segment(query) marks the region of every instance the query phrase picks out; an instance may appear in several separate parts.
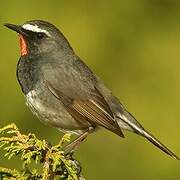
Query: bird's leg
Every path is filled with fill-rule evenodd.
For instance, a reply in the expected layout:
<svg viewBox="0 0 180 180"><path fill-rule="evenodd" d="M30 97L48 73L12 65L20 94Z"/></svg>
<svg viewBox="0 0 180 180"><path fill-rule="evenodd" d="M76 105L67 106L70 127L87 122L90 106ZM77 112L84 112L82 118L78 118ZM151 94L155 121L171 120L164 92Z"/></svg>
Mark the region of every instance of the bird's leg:
<svg viewBox="0 0 180 180"><path fill-rule="evenodd" d="M75 150L79 147L80 143L88 136L89 132L90 131L85 131L85 132L76 138L76 139L66 146L65 146L64 150L65 154L73 154Z"/></svg>
<svg viewBox="0 0 180 180"><path fill-rule="evenodd" d="M73 154L77 148L78 148L81 143L94 129L95 128L90 128L87 130L79 136L73 141L71 143L66 146L65 146L64 150L65 154Z"/></svg>

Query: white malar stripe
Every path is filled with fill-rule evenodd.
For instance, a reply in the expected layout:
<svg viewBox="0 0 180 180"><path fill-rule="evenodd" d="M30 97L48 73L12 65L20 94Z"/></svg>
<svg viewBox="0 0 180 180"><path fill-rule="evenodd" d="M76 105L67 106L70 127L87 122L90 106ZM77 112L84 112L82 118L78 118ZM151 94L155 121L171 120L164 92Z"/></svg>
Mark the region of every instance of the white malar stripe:
<svg viewBox="0 0 180 180"><path fill-rule="evenodd" d="M29 24L25 24L21 26L23 27L22 28L29 31L36 32L38 33L39 32L45 33L47 36L51 36L49 32L45 30L40 28L36 25Z"/></svg>

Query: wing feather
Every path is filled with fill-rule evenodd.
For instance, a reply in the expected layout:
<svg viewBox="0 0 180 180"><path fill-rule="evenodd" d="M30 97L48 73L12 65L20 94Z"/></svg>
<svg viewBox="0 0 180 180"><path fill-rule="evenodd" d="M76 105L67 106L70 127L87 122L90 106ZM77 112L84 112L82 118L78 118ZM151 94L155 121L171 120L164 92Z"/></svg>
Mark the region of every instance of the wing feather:
<svg viewBox="0 0 180 180"><path fill-rule="evenodd" d="M96 126L98 125L110 130L111 131L122 137L124 137L124 136L118 124L114 119L113 114L104 98L96 88L94 90L92 94L92 98L84 100L78 99L72 99L72 98L65 95L57 89L53 87L51 83L47 81L46 80L46 85L53 95L62 102L66 109L72 116L74 118L79 121L88 121L92 126Z"/></svg>

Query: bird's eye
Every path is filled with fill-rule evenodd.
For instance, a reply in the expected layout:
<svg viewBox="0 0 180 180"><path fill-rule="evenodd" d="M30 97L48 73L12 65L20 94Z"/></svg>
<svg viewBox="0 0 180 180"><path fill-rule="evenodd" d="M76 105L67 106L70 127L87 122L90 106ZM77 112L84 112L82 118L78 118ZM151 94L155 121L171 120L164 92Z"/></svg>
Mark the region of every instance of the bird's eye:
<svg viewBox="0 0 180 180"><path fill-rule="evenodd" d="M41 32L38 32L37 35L38 40L39 39L43 39L45 36L45 34Z"/></svg>

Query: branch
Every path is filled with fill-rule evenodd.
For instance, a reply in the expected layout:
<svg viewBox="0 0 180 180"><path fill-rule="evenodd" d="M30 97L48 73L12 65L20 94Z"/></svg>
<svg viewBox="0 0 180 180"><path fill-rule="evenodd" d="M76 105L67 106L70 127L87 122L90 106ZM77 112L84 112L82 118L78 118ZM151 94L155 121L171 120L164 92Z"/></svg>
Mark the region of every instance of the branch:
<svg viewBox="0 0 180 180"><path fill-rule="evenodd" d="M10 159L14 156L17 156L21 158L22 166L21 172L15 169L13 170L8 168L0 167L0 179L20 179L24 180L33 179L52 180L57 179L80 180L85 180L81 175L81 166L78 161L71 156L73 155L65 154L62 148L63 148L64 144L70 141L70 134L65 134L57 145L52 146L44 140L40 140L33 134L29 133L28 135L22 134L14 123L6 126L0 129L0 135L4 134L6 135L0 138L0 147L6 152L4 156ZM40 164L41 169L37 168Z"/></svg>

